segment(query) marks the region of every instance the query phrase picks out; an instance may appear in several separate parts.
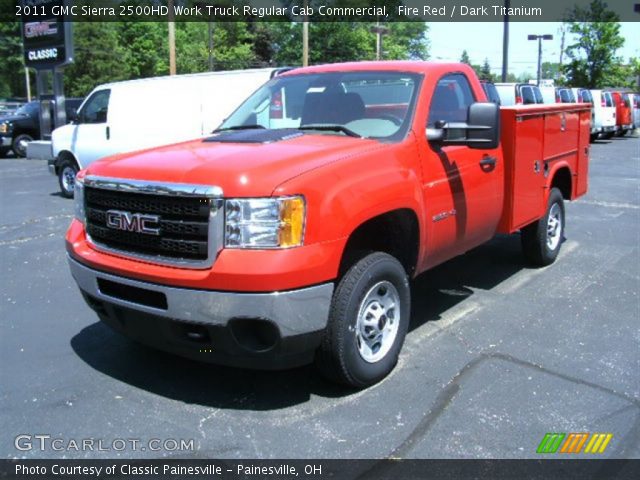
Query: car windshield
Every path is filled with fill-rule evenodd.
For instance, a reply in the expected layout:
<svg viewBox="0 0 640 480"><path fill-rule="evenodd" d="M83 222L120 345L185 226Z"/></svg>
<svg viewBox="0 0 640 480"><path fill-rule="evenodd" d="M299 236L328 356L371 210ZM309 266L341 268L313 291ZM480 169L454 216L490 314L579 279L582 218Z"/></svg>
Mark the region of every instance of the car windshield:
<svg viewBox="0 0 640 480"><path fill-rule="evenodd" d="M26 116L34 115L37 111L38 107L37 102L32 102L24 105L17 109L15 113L17 115L28 115Z"/></svg>
<svg viewBox="0 0 640 480"><path fill-rule="evenodd" d="M389 140L393 141L403 138L410 124L421 76L417 74L390 72L334 72L285 76L277 76L251 95L217 130L251 128L280 129L287 128L302 129L316 133L330 135L346 135Z"/></svg>

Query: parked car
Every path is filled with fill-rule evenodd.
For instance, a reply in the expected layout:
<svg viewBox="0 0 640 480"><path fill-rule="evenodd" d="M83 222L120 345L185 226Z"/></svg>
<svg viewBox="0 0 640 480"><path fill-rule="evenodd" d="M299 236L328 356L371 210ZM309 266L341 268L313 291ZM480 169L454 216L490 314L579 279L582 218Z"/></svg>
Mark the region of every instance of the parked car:
<svg viewBox="0 0 640 480"><path fill-rule="evenodd" d="M593 133L591 136L592 141L601 136L604 138L611 138L614 134L616 130L616 110L610 93L599 89L590 90L592 98L593 114L594 112L592 127L597 129L597 133Z"/></svg>
<svg viewBox="0 0 640 480"><path fill-rule="evenodd" d="M73 123L57 129L52 134L52 152L54 158L49 161L49 171L57 177L62 196L73 197L74 179L77 171L106 156L194 139L209 133L229 115L243 99L276 74L289 69L266 68L262 69L218 72L160 77L100 85L91 92L81 106Z"/></svg>
<svg viewBox="0 0 640 480"><path fill-rule="evenodd" d="M501 100L498 91L493 83L485 80L481 80L480 82L483 89L487 98L490 102L495 103L498 105L501 105Z"/></svg>
<svg viewBox="0 0 640 480"><path fill-rule="evenodd" d="M12 150L17 157L24 157L26 153L27 144L33 140L37 140L41 138L40 124L40 101L32 101L22 106L11 114L4 116L0 116L0 156L5 156L8 151ZM66 101L66 110L67 118L73 115L76 107L80 105L83 99L73 98L68 98ZM49 112L53 116L53 109Z"/></svg>
<svg viewBox="0 0 640 480"><path fill-rule="evenodd" d="M498 235L520 232L524 255L534 265L548 265L557 258L565 233L565 203L587 193L589 106L577 104L500 107L484 100L483 90L473 69L464 63L398 62L349 63L302 68L272 79L243 102L214 133L202 139L105 158L78 172L74 218L65 237L71 272L88 306L111 328L140 342L196 360L252 368L287 368L313 362L330 379L360 389L387 377L397 363L411 316L411 278Z"/></svg>
<svg viewBox="0 0 640 480"><path fill-rule="evenodd" d="M633 129L633 123L631 106L628 94L615 91L609 92L613 100L613 103L616 109L616 136L622 136Z"/></svg>
<svg viewBox="0 0 640 480"><path fill-rule="evenodd" d="M496 83L495 85L501 101L501 106L508 106L520 104L543 104L544 102L539 86L519 83Z"/></svg>

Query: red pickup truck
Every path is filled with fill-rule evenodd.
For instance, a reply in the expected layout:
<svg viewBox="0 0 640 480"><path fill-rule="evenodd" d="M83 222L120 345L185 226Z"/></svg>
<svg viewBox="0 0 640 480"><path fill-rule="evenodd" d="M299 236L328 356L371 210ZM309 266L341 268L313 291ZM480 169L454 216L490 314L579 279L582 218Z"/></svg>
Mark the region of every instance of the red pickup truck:
<svg viewBox="0 0 640 480"><path fill-rule="evenodd" d="M583 104L530 105L502 108L488 102L474 71L466 65L419 62L368 62L327 65L296 69L272 79L252 95L208 138L104 159L79 172L75 194L75 216L65 239L71 270L87 303L111 327L138 341L194 359L244 367L283 368L315 362L326 376L354 387L365 387L382 379L395 367L410 321L410 279L501 234L520 232L525 257L537 266L553 263L562 244L565 224L564 202L587 192L590 108Z"/></svg>

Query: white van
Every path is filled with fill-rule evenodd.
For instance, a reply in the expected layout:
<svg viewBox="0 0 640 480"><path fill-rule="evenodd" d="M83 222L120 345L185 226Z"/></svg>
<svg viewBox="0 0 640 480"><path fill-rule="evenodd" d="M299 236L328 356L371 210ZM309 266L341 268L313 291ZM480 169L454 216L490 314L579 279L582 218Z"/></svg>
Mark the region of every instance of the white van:
<svg viewBox="0 0 640 480"><path fill-rule="evenodd" d="M287 69L261 69L218 72L160 77L99 85L86 98L80 107L73 123L52 131L52 147L53 159L49 161L49 170L58 177L62 196L72 197L76 172L99 159L111 155L180 142L204 136L216 128L242 101L273 76Z"/></svg>
<svg viewBox="0 0 640 480"><path fill-rule="evenodd" d="M616 130L616 109L610 93L602 90L589 90L591 91L593 110L593 129L598 129L597 133L591 135L592 140L595 140L599 134L605 138L611 138Z"/></svg>

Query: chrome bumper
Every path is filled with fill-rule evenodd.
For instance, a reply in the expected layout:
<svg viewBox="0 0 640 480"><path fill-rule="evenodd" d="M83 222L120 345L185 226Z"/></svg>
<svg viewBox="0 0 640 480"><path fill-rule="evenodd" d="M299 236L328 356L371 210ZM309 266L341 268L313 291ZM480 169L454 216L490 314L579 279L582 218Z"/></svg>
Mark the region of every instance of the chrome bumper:
<svg viewBox="0 0 640 480"><path fill-rule="evenodd" d="M0 137L0 145L3 147L8 147L12 145L12 141L11 137L6 137L2 136L4 137Z"/></svg>
<svg viewBox="0 0 640 480"><path fill-rule="evenodd" d="M330 283L290 291L261 293L246 293L200 290L172 287L144 282L96 271L68 257L71 272L80 289L92 296L103 301L175 320L221 326L226 326L229 320L235 318L259 318L273 321L278 327L283 338L323 330L327 324L331 300L334 286ZM100 289L97 279L103 279L120 284L147 290L165 295L167 308L156 308L104 294Z"/></svg>

